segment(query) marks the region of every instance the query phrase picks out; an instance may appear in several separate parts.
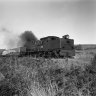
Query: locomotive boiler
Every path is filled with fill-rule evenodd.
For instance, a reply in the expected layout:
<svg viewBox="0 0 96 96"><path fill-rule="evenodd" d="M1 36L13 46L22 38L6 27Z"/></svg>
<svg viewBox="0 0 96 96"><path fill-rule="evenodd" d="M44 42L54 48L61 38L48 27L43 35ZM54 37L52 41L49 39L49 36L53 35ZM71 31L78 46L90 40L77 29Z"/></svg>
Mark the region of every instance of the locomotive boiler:
<svg viewBox="0 0 96 96"><path fill-rule="evenodd" d="M17 50L16 53L18 50L19 55L17 56L25 56L30 55L34 57L46 57L44 58L52 57L57 58L70 57L75 56L74 39L73 41L73 39L69 39L69 35L66 35L62 36L62 38L60 38L56 36L49 36L39 39L41 40L32 41L28 47L21 47L13 49L11 50Z"/></svg>

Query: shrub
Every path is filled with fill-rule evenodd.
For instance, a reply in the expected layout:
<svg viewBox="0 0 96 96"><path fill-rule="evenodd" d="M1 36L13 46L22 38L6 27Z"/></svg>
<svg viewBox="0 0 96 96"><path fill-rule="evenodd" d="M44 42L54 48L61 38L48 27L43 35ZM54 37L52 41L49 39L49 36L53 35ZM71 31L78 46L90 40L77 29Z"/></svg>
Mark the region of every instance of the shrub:
<svg viewBox="0 0 96 96"><path fill-rule="evenodd" d="M42 58L36 59L31 58L33 57L23 57L19 58L15 57L4 57L0 58L0 72L4 75L5 79L4 78L1 82L0 80L0 85L1 91L0 91L2 94L7 92L7 88L9 90L9 94L19 94L21 96L80 96L81 93L81 96L95 96L96 94L96 74L95 72L96 56L93 57L91 64L85 67L85 71L84 69L83 71L81 66L71 65L70 70L65 67L66 68L61 68L58 63L55 63L55 62L51 60L47 60ZM7 96L6 94L5 96ZM8 95L10 96L12 95Z"/></svg>
<svg viewBox="0 0 96 96"><path fill-rule="evenodd" d="M82 45L78 44L80 45L75 45L75 49L78 50L82 50Z"/></svg>

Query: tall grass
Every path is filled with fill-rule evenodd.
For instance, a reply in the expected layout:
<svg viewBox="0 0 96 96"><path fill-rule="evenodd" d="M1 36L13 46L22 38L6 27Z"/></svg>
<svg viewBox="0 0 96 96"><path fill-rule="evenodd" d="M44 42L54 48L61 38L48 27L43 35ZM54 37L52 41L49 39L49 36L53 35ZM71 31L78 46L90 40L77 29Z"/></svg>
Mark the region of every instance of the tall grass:
<svg viewBox="0 0 96 96"><path fill-rule="evenodd" d="M95 55L91 62L91 64L87 66L85 66L85 70L82 69L82 67L72 64L69 71L66 66L65 68L62 68L56 63L52 60L47 60L42 58L36 59L31 58L33 57L24 57L20 58L13 56L15 57L1 57L0 60L0 72L4 75L4 79L0 81L0 96L12 96L16 94L18 95L16 96L95 96L96 94L96 64L96 55Z"/></svg>

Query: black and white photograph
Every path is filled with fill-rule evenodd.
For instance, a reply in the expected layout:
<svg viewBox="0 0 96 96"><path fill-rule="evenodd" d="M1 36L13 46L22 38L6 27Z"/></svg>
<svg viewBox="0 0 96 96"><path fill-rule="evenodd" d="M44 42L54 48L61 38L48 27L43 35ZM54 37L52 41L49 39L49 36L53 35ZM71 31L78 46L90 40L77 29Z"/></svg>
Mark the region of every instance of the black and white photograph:
<svg viewBox="0 0 96 96"><path fill-rule="evenodd" d="M96 0L0 0L0 96L96 96Z"/></svg>

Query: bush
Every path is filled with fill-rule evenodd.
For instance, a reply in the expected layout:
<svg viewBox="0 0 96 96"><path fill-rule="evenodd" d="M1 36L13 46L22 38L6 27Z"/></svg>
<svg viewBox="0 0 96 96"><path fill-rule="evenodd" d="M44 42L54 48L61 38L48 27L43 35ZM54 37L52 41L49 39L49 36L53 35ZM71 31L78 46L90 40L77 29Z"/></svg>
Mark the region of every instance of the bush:
<svg viewBox="0 0 96 96"><path fill-rule="evenodd" d="M1 63L0 71L5 77L6 78L2 81L0 81L0 82L4 82L5 83L1 83L0 87L1 87L3 88L2 90L0 91L4 93L5 87L6 87L6 90L8 89L9 90L14 90L15 93L17 92L18 90L18 94L21 96L31 96L29 95L33 92L32 89L38 90L36 91L38 92L42 92L39 90L43 90L44 96L46 96L45 93L50 96L50 95L54 94L54 96L57 94L57 89L55 87L57 86L62 87L62 83L61 82L63 82L63 76L62 72L63 74L63 69L61 68L57 65L51 60L47 60L43 59L42 58L38 60L39 59L32 59L32 57L24 57L20 58L14 57L2 57L0 61L1 62L0 65ZM11 83L12 87L10 87L10 85ZM4 87L4 88L3 87L2 86L6 86ZM61 85L59 84L61 83ZM17 90L16 92L15 91L16 90ZM6 94L5 96L7 96ZM10 94L9 96L11 96ZM53 90L55 91L52 91Z"/></svg>
<svg viewBox="0 0 96 96"><path fill-rule="evenodd" d="M96 94L96 54L92 60L90 65L86 66L86 70L85 70L87 75L89 87L88 88L90 91L91 96L95 96Z"/></svg>
<svg viewBox="0 0 96 96"><path fill-rule="evenodd" d="M0 71L4 76L6 78L0 81L0 85L1 91L0 89L1 94L0 95L2 94L5 96L10 96L13 94L19 94L21 96L95 96L96 94L96 75L95 71L96 67L96 54L91 62L92 64L85 67L85 70L82 70L82 67L80 66L71 65L70 70L66 68L61 68L58 63L55 63L55 62L51 60L47 60L42 58L36 59L31 58L33 57L24 57L20 58L14 57L9 57L5 58L5 57L0 58ZM9 91L8 95L4 94L8 91L9 89Z"/></svg>
<svg viewBox="0 0 96 96"><path fill-rule="evenodd" d="M82 45L78 44L80 45L75 45L75 49L78 50L82 50Z"/></svg>

